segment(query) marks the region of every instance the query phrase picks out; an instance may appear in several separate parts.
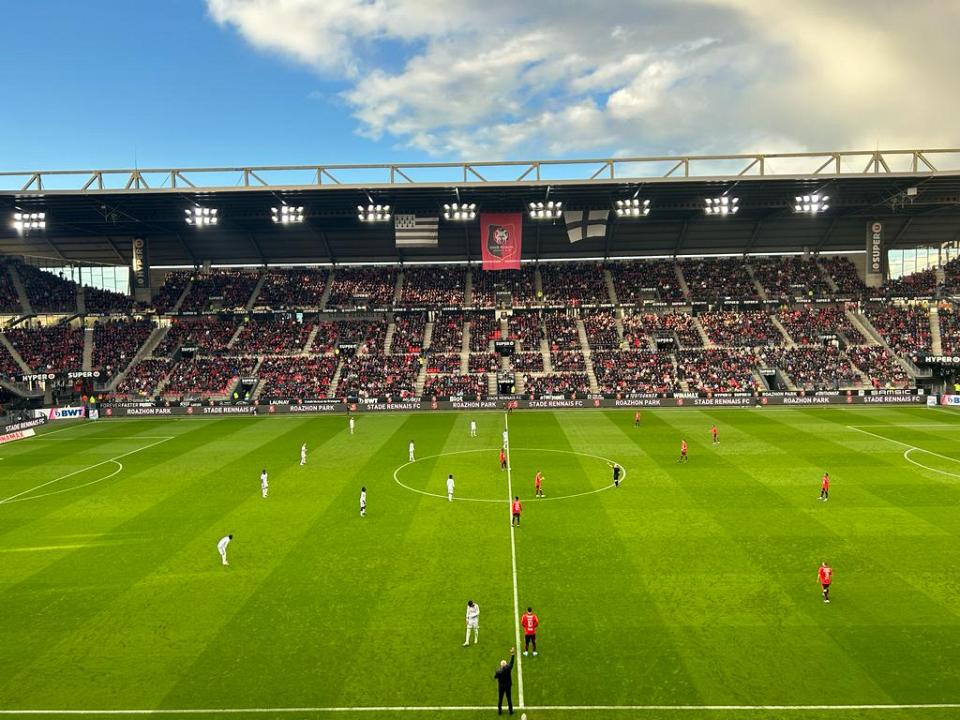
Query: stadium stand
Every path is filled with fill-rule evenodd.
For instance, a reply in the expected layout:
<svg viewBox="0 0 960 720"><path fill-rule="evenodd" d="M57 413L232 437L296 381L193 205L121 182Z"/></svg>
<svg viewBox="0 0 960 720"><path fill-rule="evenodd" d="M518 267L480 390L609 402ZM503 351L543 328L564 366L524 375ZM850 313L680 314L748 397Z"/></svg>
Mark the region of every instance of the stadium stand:
<svg viewBox="0 0 960 720"><path fill-rule="evenodd" d="M428 266L419 268L413 267L404 270L404 278L400 304L409 307L462 307L464 300L465 272L463 266Z"/></svg>
<svg viewBox="0 0 960 720"><path fill-rule="evenodd" d="M398 271L395 267L338 267L333 274L330 295L327 302L328 307L340 307L347 308L365 304L372 307L391 307L393 303Z"/></svg>
<svg viewBox="0 0 960 720"><path fill-rule="evenodd" d="M228 350L227 345L239 327L239 319L232 317L202 317L200 318L179 318L173 321L168 332L154 352L154 356L170 356L182 347L194 347L205 354L226 354Z"/></svg>
<svg viewBox="0 0 960 720"><path fill-rule="evenodd" d="M443 313L435 315L430 346L430 351L438 353L460 353L462 349L464 326L464 313L456 313Z"/></svg>
<svg viewBox="0 0 960 720"><path fill-rule="evenodd" d="M645 351L627 350L594 352L592 359L594 371L600 391L606 394L655 393L675 392L681 389L676 379L672 356L668 354Z"/></svg>
<svg viewBox="0 0 960 720"><path fill-rule="evenodd" d="M327 356L314 356L312 357L276 357L264 359L259 368L258 373L260 383L258 394L263 398L280 398L293 401L302 400L321 399L329 397L330 386L337 367L337 360Z"/></svg>
<svg viewBox="0 0 960 720"><path fill-rule="evenodd" d="M281 355L294 354L302 352L312 329L312 323L301 323L291 319L266 319L262 320L254 318L243 324L229 351L230 354L255 356L262 355Z"/></svg>
<svg viewBox="0 0 960 720"><path fill-rule="evenodd" d="M865 314L890 347L903 357L915 358L920 354L929 353L931 348L931 331L928 309L924 306L869 305L866 309Z"/></svg>
<svg viewBox="0 0 960 720"><path fill-rule="evenodd" d="M585 311L582 316L582 320L589 345L592 350L613 349L620 347L621 342L617 327L616 315L610 311L594 310L596 311Z"/></svg>
<svg viewBox="0 0 960 720"><path fill-rule="evenodd" d="M711 393L718 392L740 392L756 390L757 383L754 373L756 358L750 351L741 349L707 349L703 350L682 350L676 353L677 366L677 379L686 383L691 391Z"/></svg>
<svg viewBox="0 0 960 720"><path fill-rule="evenodd" d="M93 342L93 368L106 372L109 376L121 372L129 364L153 331L155 325L149 320L123 320L103 320L94 325Z"/></svg>
<svg viewBox="0 0 960 720"><path fill-rule="evenodd" d="M865 296L867 289L854 265L848 258L839 256L821 257L819 262L836 286L838 294L855 298Z"/></svg>
<svg viewBox="0 0 960 720"><path fill-rule="evenodd" d="M134 303L131 297L124 294L88 286L83 288L85 308L87 314L130 314L134 308Z"/></svg>
<svg viewBox="0 0 960 720"><path fill-rule="evenodd" d="M84 336L83 329L64 325L48 326L29 328L19 327L5 331L7 337L25 362L35 372L56 372L78 370L82 367Z"/></svg>
<svg viewBox="0 0 960 720"><path fill-rule="evenodd" d="M34 313L75 313L77 309L77 284L58 275L41 270L31 265L19 263L17 269Z"/></svg>
<svg viewBox="0 0 960 720"><path fill-rule="evenodd" d="M683 302L684 296L677 274L676 265L671 261L663 260L659 261L633 262L619 262L608 265L619 304L641 304L645 302Z"/></svg>
<svg viewBox="0 0 960 720"><path fill-rule="evenodd" d="M487 395L487 382L484 375L432 375L427 378L424 391L425 397L447 398L456 397L482 398Z"/></svg>
<svg viewBox="0 0 960 720"><path fill-rule="evenodd" d="M859 344L865 341L863 335L852 325L843 309L833 306L806 306L791 310L784 308L778 312L777 317L795 343L802 345L810 345L818 343L823 335L835 334L840 335L850 344Z"/></svg>
<svg viewBox="0 0 960 720"><path fill-rule="evenodd" d="M508 317L508 338L517 341L521 350L531 351L540 349L540 344L543 334L539 314L532 312L520 312Z"/></svg>
<svg viewBox="0 0 960 720"><path fill-rule="evenodd" d="M784 338L772 323L766 312L760 311L706 312L698 317L710 339L717 346L732 347L751 347L783 344Z"/></svg>
<svg viewBox="0 0 960 720"><path fill-rule="evenodd" d="M728 258L719 259L685 260L680 264L684 278L689 289L691 299L696 301L715 302L731 299L741 300L758 298L757 290L744 264L736 259Z"/></svg>
<svg viewBox="0 0 960 720"><path fill-rule="evenodd" d="M486 272L474 268L472 275L473 281L471 306L478 309L482 308L486 309L496 307L496 291L511 293L513 307L531 307L538 303L535 287L535 270L528 265L518 270L512 270L496 272Z"/></svg>
<svg viewBox="0 0 960 720"><path fill-rule="evenodd" d="M219 357L217 358L198 358L173 364L162 392L165 397L192 398L225 397L230 393L240 377L253 373L256 363L253 358L237 358Z"/></svg>
<svg viewBox="0 0 960 720"><path fill-rule="evenodd" d="M394 321L394 331L391 346L391 354L407 354L414 353L418 354L422 351L427 320L427 316L422 313L410 313L402 315L396 315Z"/></svg>
<svg viewBox="0 0 960 720"><path fill-rule="evenodd" d="M153 305L157 312L163 314L169 313L173 311L179 299L191 281L191 273L184 271L177 271L168 273L153 299Z"/></svg>
<svg viewBox="0 0 960 720"><path fill-rule="evenodd" d="M172 368L171 360L164 358L146 358L135 365L118 384L113 394L118 397L141 398L154 397L158 392L160 385Z"/></svg>
<svg viewBox="0 0 960 720"><path fill-rule="evenodd" d="M584 305L610 304L610 300L605 283L603 266L593 263L565 263L563 264L540 264L539 269L541 278L544 303L551 305L560 305L568 307L578 307Z"/></svg>
<svg viewBox="0 0 960 720"><path fill-rule="evenodd" d="M198 312L224 310L243 310L250 299L259 279L256 273L240 270L217 270L196 276L193 280L193 284L181 307L182 312Z"/></svg>
<svg viewBox="0 0 960 720"><path fill-rule="evenodd" d="M285 270L271 270L266 273L260 292L255 302L255 307L267 307L273 309L320 309L325 288L327 273L323 269L309 268L292 268Z"/></svg>
<svg viewBox="0 0 960 720"><path fill-rule="evenodd" d="M589 393L589 379L587 375L582 373L564 373L560 374L549 374L537 375L523 374L523 381L524 394L530 397L537 397L547 395L560 395L564 396L583 395Z"/></svg>
<svg viewBox="0 0 960 720"><path fill-rule="evenodd" d="M831 295L830 287L825 279L817 262L812 259L793 256L754 259L750 261L756 279L760 283L769 299L787 302L803 298L812 299Z"/></svg>

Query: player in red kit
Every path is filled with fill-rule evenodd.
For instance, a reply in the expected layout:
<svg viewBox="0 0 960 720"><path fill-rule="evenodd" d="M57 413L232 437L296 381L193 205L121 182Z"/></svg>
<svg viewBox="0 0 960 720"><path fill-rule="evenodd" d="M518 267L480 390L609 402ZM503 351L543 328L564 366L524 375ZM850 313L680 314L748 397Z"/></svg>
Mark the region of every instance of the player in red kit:
<svg viewBox="0 0 960 720"><path fill-rule="evenodd" d="M830 481L829 475L826 471L822 478L821 482L821 486L819 499L822 501L827 501L829 493Z"/></svg>
<svg viewBox="0 0 960 720"><path fill-rule="evenodd" d="M512 513L511 525L515 526L519 526L522 509L522 505L518 496L515 496L511 504L511 515Z"/></svg>
<svg viewBox="0 0 960 720"><path fill-rule="evenodd" d="M685 439L681 441L680 456L677 462L688 462L688 457L687 453L688 451L688 447Z"/></svg>
<svg viewBox="0 0 960 720"><path fill-rule="evenodd" d="M499 458L501 470L507 469L507 460L505 451L502 447L499 454Z"/></svg>
<svg viewBox="0 0 960 720"><path fill-rule="evenodd" d="M718 434L718 430L715 424L711 428L712 442L714 445L719 444Z"/></svg>
<svg viewBox="0 0 960 720"><path fill-rule="evenodd" d="M640 425L641 414L639 410L635 412L634 423L635 427L639 427Z"/></svg>
<svg viewBox="0 0 960 720"><path fill-rule="evenodd" d="M543 481L542 473L538 471L535 477L535 497L541 498L545 496L542 489L542 479Z"/></svg>
<svg viewBox="0 0 960 720"><path fill-rule="evenodd" d="M521 624L524 630L525 642L524 656L527 656L532 643L534 657L538 655L537 648L536 635L539 624L539 620L536 614L534 614L531 607L528 607L526 612L521 617Z"/></svg>
<svg viewBox="0 0 960 720"><path fill-rule="evenodd" d="M822 562L820 567L818 570L818 581L821 586L823 598L825 603L830 603L829 594L832 578L833 569L824 562Z"/></svg>

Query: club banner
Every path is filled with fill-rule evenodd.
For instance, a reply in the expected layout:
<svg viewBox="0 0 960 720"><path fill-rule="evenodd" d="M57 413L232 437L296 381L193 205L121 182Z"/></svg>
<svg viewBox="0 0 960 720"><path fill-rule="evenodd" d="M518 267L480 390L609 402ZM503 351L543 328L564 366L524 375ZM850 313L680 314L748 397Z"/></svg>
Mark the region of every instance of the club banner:
<svg viewBox="0 0 960 720"><path fill-rule="evenodd" d="M510 270L520 270L522 235L522 213L481 213L480 221L483 267L483 271Z"/></svg>
<svg viewBox="0 0 960 720"><path fill-rule="evenodd" d="M866 263L865 284L869 287L876 287L882 284L883 278L883 251L883 223L876 221L867 223L866 240Z"/></svg>
<svg viewBox="0 0 960 720"><path fill-rule="evenodd" d="M148 242L146 238L136 237L132 242L131 270L132 270L133 287L136 289L146 289L150 287L150 270Z"/></svg>

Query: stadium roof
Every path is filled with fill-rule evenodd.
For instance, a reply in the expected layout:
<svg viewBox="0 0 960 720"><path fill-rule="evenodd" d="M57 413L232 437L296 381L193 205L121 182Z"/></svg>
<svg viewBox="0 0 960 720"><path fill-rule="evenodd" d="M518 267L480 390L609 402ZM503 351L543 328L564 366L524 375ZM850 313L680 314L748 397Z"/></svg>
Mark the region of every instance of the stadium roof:
<svg viewBox="0 0 960 720"><path fill-rule="evenodd" d="M18 210L47 212L47 230L20 237L6 218L0 225L0 253L39 256L65 261L129 264L131 237L148 237L152 265L192 265L204 262L249 264L382 261L477 260L480 252L479 223L441 223L437 248L397 250L391 224L358 223L355 208L372 202L390 204L395 212L439 216L444 202L476 202L480 211L523 212L533 201L561 200L567 210L611 208L616 200L637 197L651 200L651 215L626 221L611 214L606 237L569 244L563 223L524 220L524 259L712 254L717 253L863 250L867 221L884 220L888 248L960 241L960 149L682 157L624 158L572 161L342 166L305 166L0 173L0 219ZM794 196L815 193L830 195L830 209L818 217L793 213ZM197 229L184 223L184 209L197 205L219 209L219 225ZM706 216L703 198L725 195L739 197L739 213L724 217ZM303 225L277 225L271 221L271 208L281 203L306 207Z"/></svg>

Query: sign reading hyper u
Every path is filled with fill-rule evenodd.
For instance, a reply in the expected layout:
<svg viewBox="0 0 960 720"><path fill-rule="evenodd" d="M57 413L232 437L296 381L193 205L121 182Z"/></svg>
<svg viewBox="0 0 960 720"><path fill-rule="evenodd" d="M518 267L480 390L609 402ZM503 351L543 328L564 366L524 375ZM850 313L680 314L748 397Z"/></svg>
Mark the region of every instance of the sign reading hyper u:
<svg viewBox="0 0 960 720"><path fill-rule="evenodd" d="M866 242L866 262L865 283L869 286L874 287L882 284L884 263L883 258L883 223L876 221L867 223Z"/></svg>
<svg viewBox="0 0 960 720"><path fill-rule="evenodd" d="M137 237L132 240L132 248L131 267L134 287L140 289L150 288L150 280L149 275L150 267L148 242L146 238Z"/></svg>

